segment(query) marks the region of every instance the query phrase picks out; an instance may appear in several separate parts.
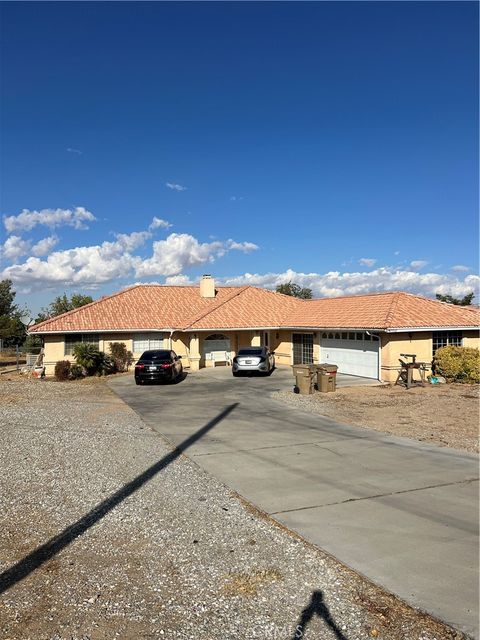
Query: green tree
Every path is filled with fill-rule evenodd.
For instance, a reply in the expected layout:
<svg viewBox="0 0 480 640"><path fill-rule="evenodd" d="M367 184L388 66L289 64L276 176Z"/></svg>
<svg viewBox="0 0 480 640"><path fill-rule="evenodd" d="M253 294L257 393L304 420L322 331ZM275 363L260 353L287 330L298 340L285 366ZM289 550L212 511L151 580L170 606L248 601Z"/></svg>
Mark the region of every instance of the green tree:
<svg viewBox="0 0 480 640"><path fill-rule="evenodd" d="M57 296L46 308L42 308L34 322L38 323L51 318L93 302L93 298L90 296L77 293L72 294L70 300L65 293L61 296Z"/></svg>
<svg viewBox="0 0 480 640"><path fill-rule="evenodd" d="M471 305L475 295L473 291L462 298L456 298L452 296L448 295L444 295L437 293L435 298L440 301L448 303L459 306L467 306Z"/></svg>
<svg viewBox="0 0 480 640"><path fill-rule="evenodd" d="M295 297L303 299L312 299L312 290L309 288L303 288L299 285L295 283L289 282L276 286L276 292L286 295Z"/></svg>
<svg viewBox="0 0 480 640"><path fill-rule="evenodd" d="M13 289L12 281L8 279L0 281L0 337L6 347L20 345L24 342L26 335L26 328L21 322L20 318L24 312L14 303L16 293Z"/></svg>

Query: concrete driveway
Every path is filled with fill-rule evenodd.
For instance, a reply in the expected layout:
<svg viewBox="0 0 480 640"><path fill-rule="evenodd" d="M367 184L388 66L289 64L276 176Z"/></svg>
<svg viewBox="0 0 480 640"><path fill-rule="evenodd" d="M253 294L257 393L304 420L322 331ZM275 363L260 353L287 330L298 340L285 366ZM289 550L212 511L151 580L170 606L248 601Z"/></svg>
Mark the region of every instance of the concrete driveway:
<svg viewBox="0 0 480 640"><path fill-rule="evenodd" d="M205 424L232 403L238 403L236 409L188 449L187 454L205 469L276 519L411 604L478 638L478 456L337 423L332 420L296 410L270 397L271 391L293 387L291 369L278 369L268 378L233 378L229 369L221 367L190 374L179 384L136 387L132 375L111 379L111 388L153 428L176 445L192 435L192 424L198 424L199 415ZM359 382L355 378L339 377L340 383Z"/></svg>

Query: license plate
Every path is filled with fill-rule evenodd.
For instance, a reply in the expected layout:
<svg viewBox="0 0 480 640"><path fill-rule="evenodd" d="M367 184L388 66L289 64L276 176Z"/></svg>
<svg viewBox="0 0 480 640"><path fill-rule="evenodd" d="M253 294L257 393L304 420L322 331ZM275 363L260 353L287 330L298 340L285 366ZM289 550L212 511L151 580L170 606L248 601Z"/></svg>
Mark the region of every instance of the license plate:
<svg viewBox="0 0 480 640"><path fill-rule="evenodd" d="M155 366L150 366L149 369L151 371L157 371L157 367Z"/></svg>
<svg viewBox="0 0 480 640"><path fill-rule="evenodd" d="M245 364L252 364L252 361L251 360L247 360L246 359Z"/></svg>

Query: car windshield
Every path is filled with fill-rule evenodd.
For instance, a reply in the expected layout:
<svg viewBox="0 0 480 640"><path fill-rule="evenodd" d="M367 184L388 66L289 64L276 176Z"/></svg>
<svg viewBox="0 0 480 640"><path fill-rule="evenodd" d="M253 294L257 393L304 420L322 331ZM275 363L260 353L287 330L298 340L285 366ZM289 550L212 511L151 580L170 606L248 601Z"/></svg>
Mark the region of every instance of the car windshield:
<svg viewBox="0 0 480 640"><path fill-rule="evenodd" d="M171 352L166 350L154 350L150 351L145 351L141 356L140 360L148 360L171 361Z"/></svg>
<svg viewBox="0 0 480 640"><path fill-rule="evenodd" d="M238 356L259 356L263 355L263 349L261 348L252 348L248 349L240 349L238 353Z"/></svg>

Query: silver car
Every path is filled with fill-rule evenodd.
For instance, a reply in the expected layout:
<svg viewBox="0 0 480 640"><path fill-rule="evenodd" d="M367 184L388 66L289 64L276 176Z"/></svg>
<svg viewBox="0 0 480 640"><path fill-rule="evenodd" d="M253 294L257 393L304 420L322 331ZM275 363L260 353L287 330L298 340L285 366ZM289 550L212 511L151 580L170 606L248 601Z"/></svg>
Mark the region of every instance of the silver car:
<svg viewBox="0 0 480 640"><path fill-rule="evenodd" d="M235 377L244 372L256 372L263 373L267 375L275 368L275 363L274 352L270 352L267 347L249 347L240 349L237 354L233 359L232 364L232 372Z"/></svg>

